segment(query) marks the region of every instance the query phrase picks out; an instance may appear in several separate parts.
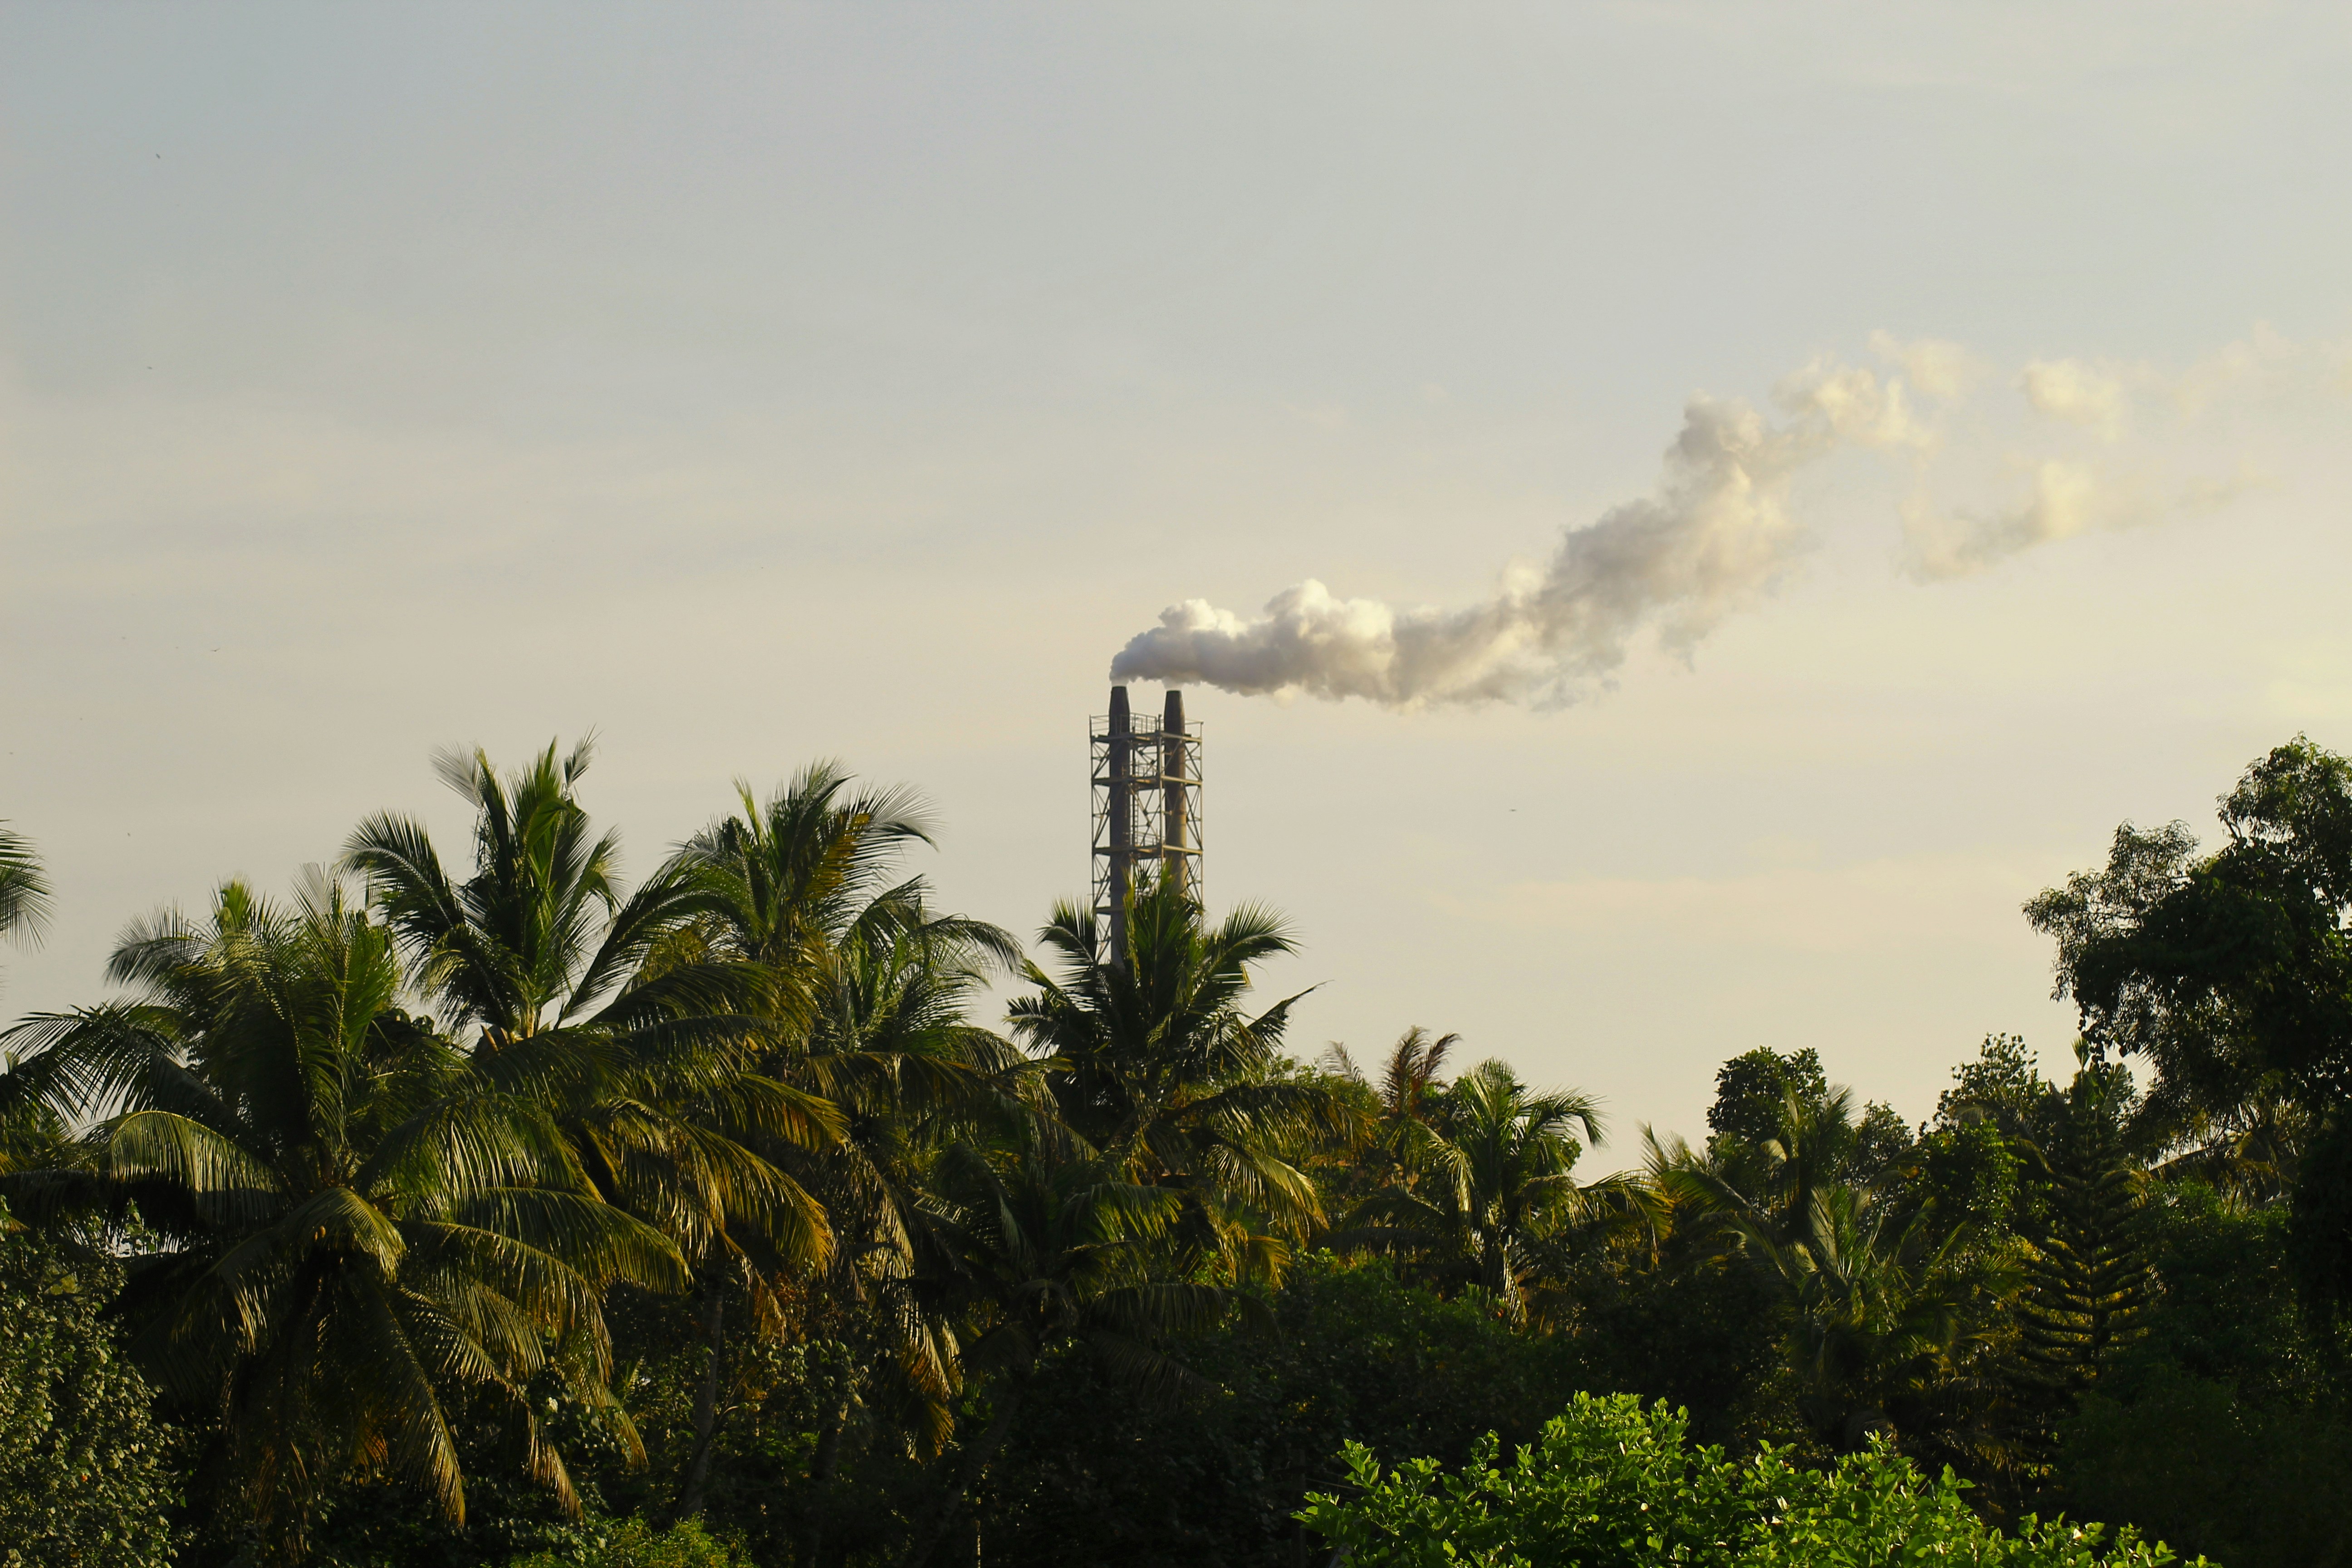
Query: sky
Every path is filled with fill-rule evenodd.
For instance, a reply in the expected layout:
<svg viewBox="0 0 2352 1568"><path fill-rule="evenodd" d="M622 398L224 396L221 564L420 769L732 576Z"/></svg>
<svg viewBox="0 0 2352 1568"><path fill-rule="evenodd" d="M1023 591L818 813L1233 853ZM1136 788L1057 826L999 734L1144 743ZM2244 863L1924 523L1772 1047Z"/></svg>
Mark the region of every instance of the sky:
<svg viewBox="0 0 2352 1568"><path fill-rule="evenodd" d="M461 854L467 818L430 771L436 747L479 744L503 763L595 730L585 801L642 872L730 801L822 756L926 794L942 826L923 869L949 905L1028 933L1088 879L1086 730L1119 651L1191 600L1243 630L1309 580L1380 626L1434 626L1622 565L1599 526L1693 516L1764 551L1644 575L1562 653L1523 627L1501 685L1265 689L1186 684L1205 731L1207 898L1278 906L1301 940L1260 994L1302 991L1290 1044L1375 1052L1413 1023L1602 1099L1623 1161L1643 1124L1698 1132L1717 1064L1749 1047L1817 1048L1831 1076L1917 1119L1988 1031L2019 1032L2062 1072L2074 1027L2021 903L2103 855L2118 822L2212 824L2213 802L2253 757L2294 734L2352 748L2351 469L2352 20L2340 7L2253 5L79 5L0 2L0 816L39 845L59 889L46 942L0 954L0 1016L94 1002L122 923L237 875L280 889L375 809L415 812Z"/></svg>

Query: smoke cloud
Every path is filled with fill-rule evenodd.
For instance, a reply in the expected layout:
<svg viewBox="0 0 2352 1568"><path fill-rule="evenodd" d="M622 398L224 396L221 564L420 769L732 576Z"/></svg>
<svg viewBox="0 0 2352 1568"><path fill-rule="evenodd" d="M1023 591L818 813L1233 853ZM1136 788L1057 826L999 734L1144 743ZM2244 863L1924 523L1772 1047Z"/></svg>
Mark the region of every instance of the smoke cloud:
<svg viewBox="0 0 2352 1568"><path fill-rule="evenodd" d="M1574 685L1615 668L1635 629L1653 620L1667 646L1685 649L1774 582L1797 549L1798 535L1785 504L1789 479L1833 444L1830 414L1776 429L1748 406L1703 399L1691 402L1655 495L1615 508L1591 526L1569 532L1546 570L1507 576L1491 599L1462 610L1399 609L1368 599L1340 599L1314 579L1286 589L1250 621L1194 599L1163 612L1160 625L1131 640L1112 665L1114 678L1202 682L1248 695L1294 689L1331 700L1356 696L1395 706L1499 700L1564 700ZM1831 399L1869 393L1831 380Z"/></svg>
<svg viewBox="0 0 2352 1568"><path fill-rule="evenodd" d="M2256 482L2246 473L2167 484L2116 462L2112 450L2132 426L2134 395L2146 394L2186 418L2219 387L2246 380L2250 366L2292 357L2275 338L2239 346L2175 381L2068 360L2032 361L2008 384L2019 416L2039 432L2058 431L2087 452L2010 451L2003 464L2024 493L2004 504L1941 510L1928 497L1928 478L1946 444L1937 423L1916 411L1913 392L1942 408L1961 405L1987 369L1959 345L1935 340L1904 342L1876 333L1871 346L1891 373L1820 360L1780 384L1773 395L1774 418L1740 401L1693 398L1653 491L1565 533L1547 563L1507 570L1489 598L1464 608L1407 607L1339 595L1316 578L1287 587L1251 617L1192 598L1170 606L1113 659L1112 679L1209 685L1244 695L1300 692L1332 700L1359 698L1399 709L1498 700L1560 707L1609 679L1643 633L1685 658L1717 625L1771 593L1808 546L1789 501L1795 479L1841 448L1873 448L1907 466L1912 491L1902 508L1904 567L1919 581L1967 576L2041 544L2218 506Z"/></svg>
<svg viewBox="0 0 2352 1568"><path fill-rule="evenodd" d="M2025 549L2080 534L2097 525L2104 498L2098 478L2084 465L2052 458L2032 466L2027 497L2015 506L1990 512L1966 512L1948 516L1936 512L1923 495L1915 495L1904 506L1911 574L1921 579L1952 578L1975 573Z"/></svg>
<svg viewBox="0 0 2352 1568"><path fill-rule="evenodd" d="M2021 384L2029 401L2039 413L2092 430L2109 441L2120 436L2126 399L2121 381L2074 360L2029 363L2021 374Z"/></svg>
<svg viewBox="0 0 2352 1568"><path fill-rule="evenodd" d="M1897 368L1911 386L1919 393L1939 400L1951 401L1965 395L1982 377L1984 367L1963 345L1943 340L1923 339L1906 342L1883 331L1873 333L1870 343L1873 353Z"/></svg>

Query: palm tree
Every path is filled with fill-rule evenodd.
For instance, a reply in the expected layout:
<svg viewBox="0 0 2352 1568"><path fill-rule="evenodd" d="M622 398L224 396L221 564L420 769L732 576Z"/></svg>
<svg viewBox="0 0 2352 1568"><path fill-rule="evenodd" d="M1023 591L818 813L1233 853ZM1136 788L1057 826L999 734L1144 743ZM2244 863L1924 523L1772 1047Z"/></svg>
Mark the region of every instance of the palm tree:
<svg viewBox="0 0 2352 1568"><path fill-rule="evenodd" d="M931 911L923 879L894 879L898 857L908 845L931 843L928 815L909 791L854 789L853 776L829 761L805 768L763 803L739 782L740 814L721 818L687 843L674 865L691 893L692 919L658 954L660 962L733 963L758 976L748 1008L772 1026L761 1069L839 1108L845 1135L819 1150L778 1146L768 1155L824 1199L837 1243L803 1299L808 1311L872 1354L857 1379L884 1375L898 1404L912 1409L920 1442L944 1442L958 1380L951 1333L917 1300L908 1215L921 1194L921 1167L940 1140L1008 1092L1017 1056L1003 1039L967 1022L966 1006L991 967L1017 962L1018 944L994 925ZM856 1384L823 1416L813 1476L821 1489L831 1480ZM697 1404L695 1448L680 1511L698 1504L715 1425L709 1401ZM812 1562L822 1543L813 1533L802 1542Z"/></svg>
<svg viewBox="0 0 2352 1568"><path fill-rule="evenodd" d="M1367 1190L1391 1184L1412 1187L1420 1176L1413 1152L1424 1142L1444 1087L1443 1072L1446 1058L1461 1037L1452 1033L1433 1037L1421 1025L1409 1027L1391 1047L1377 1087L1370 1083L1344 1044L1335 1042L1327 1047L1319 1065L1370 1097L1377 1111L1359 1147L1348 1152L1344 1184L1352 1189Z"/></svg>
<svg viewBox="0 0 2352 1568"><path fill-rule="evenodd" d="M1711 1141L1706 1158L1686 1167L1702 1181L1723 1211L1735 1216L1747 1233L1769 1237L1776 1243L1796 1241L1810 1234L1817 1194L1839 1186L1860 1135L1853 1089L1840 1084L1817 1096L1791 1089L1782 1096L1767 1134L1753 1140L1725 1134Z"/></svg>
<svg viewBox="0 0 2352 1568"><path fill-rule="evenodd" d="M812 1019L798 1070L842 1106L849 1123L840 1145L800 1165L834 1215L839 1245L803 1300L803 1336L837 1340L851 1349L850 1373L820 1412L809 1477L814 1485L798 1561L819 1564L832 1495L852 1420L894 1432L919 1451L938 1451L950 1438L964 1373L952 1316L936 1289L943 1262L936 1246L926 1248L940 1152L952 1142L1038 1111L1036 1072L1003 1040L967 1022L969 1002L984 977L982 966L961 956L952 931L935 944L932 921L917 918L893 930L863 923L829 957L814 988Z"/></svg>
<svg viewBox="0 0 2352 1568"><path fill-rule="evenodd" d="M1977 1384L1990 1363L1982 1307L1994 1282L1969 1252L1966 1226L1937 1234L1929 1216L1863 1188L1842 1184L1814 1189L1800 1221L1767 1226L1750 1213L1732 1220L1752 1258L1778 1287L1789 1314L1786 1344L1801 1409L1817 1432L1840 1451L1859 1450L1872 1435L1905 1437L1915 1449L1923 1442L1981 1462L2001 1459L1998 1442L1981 1424L1983 1400L1950 1398L1955 1384Z"/></svg>
<svg viewBox="0 0 2352 1568"><path fill-rule="evenodd" d="M1327 1081L1297 1073L1279 1050L1294 996L1250 1017L1239 1006L1255 964L1296 950L1287 930L1272 911L1246 905L1211 928L1179 883L1150 883L1132 899L1127 963L1113 963L1091 912L1059 904L1039 939L1062 960L1058 977L1025 964L1034 994L1016 998L1008 1010L1015 1036L1044 1065L1060 1117L1081 1140L1138 1181L1176 1187L1187 1194L1192 1245L1217 1253L1227 1269L1278 1270L1287 1244L1256 1228L1261 1221L1298 1235L1322 1217L1317 1188L1297 1161L1318 1144L1348 1137L1360 1122Z"/></svg>
<svg viewBox="0 0 2352 1568"><path fill-rule="evenodd" d="M1579 1090L1535 1093L1503 1061L1489 1059L1444 1089L1404 1151L1412 1179L1388 1187L1360 1203L1333 1240L1338 1245L1371 1246L1405 1254L1432 1279L1452 1288L1475 1287L1488 1293L1513 1319L1524 1319L1538 1272L1538 1247L1565 1228L1625 1212L1622 1180L1579 1186L1571 1172L1582 1144L1601 1140L1598 1105Z"/></svg>
<svg viewBox="0 0 2352 1568"><path fill-rule="evenodd" d="M1017 964L1019 946L1003 929L961 916L935 914L922 877L890 881L895 858L908 843L931 843L927 815L912 794L896 788L849 795L852 778L835 763L820 763L803 770L762 805L739 782L742 815L722 818L685 845L673 868L690 889L691 920L667 945L664 960L734 964L757 974L759 991L747 1008L769 1023L765 1063L775 1074L842 1108L860 1135L814 1151L779 1150L780 1160L856 1169L855 1182L871 1181L887 1163L872 1157L877 1142L894 1142L925 1116L982 1104L1018 1059L1002 1038L968 1022L965 1006L992 967Z"/></svg>
<svg viewBox="0 0 2352 1568"><path fill-rule="evenodd" d="M2282 1075L2268 1075L2238 1102L2218 1110L2204 1105L2180 1107L2179 1095L2148 1096L2133 1118L2132 1142L2176 1149L2150 1172L2168 1181L2199 1178L2248 1207L2260 1207L2286 1201L2297 1187L2305 1150L2321 1135L2325 1110L2293 1090Z"/></svg>
<svg viewBox="0 0 2352 1568"><path fill-rule="evenodd" d="M696 981L709 988L734 977L684 965L651 995L629 984L655 945L686 920L690 887L670 868L624 899L619 879L617 834L593 838L590 822L572 792L593 760L593 736L559 762L553 743L525 770L503 780L484 752L439 754L435 765L445 784L474 804L477 812L475 875L461 883L451 879L423 826L405 816L382 812L363 822L347 842L342 864L367 878L373 897L406 951L427 994L447 1008L452 1021L478 1027L478 1050L498 1052L585 1025L635 1022L683 994L697 1001ZM544 1064L551 1053L525 1050L523 1059Z"/></svg>
<svg viewBox="0 0 2352 1568"><path fill-rule="evenodd" d="M343 864L367 877L373 900L452 1025L475 1027L474 1062L495 1080L544 1095L562 1110L591 1175L608 1194L659 1217L690 1252L765 1250L781 1265L813 1266L831 1242L823 1210L800 1184L745 1146L759 1139L797 1147L826 1147L838 1133L839 1113L820 1098L748 1069L773 1042L754 1007L762 978L756 968L718 954L648 966L648 958L694 918L699 889L684 858L674 858L631 895L621 895L616 835L595 838L572 791L593 754L587 740L559 763L553 744L527 769L503 780L482 752L438 759L444 780L478 805L476 873L462 884L452 880L422 826L387 812L368 819L349 839Z"/></svg>
<svg viewBox="0 0 2352 1568"><path fill-rule="evenodd" d="M607 1349L599 1301L613 1282L677 1289L682 1260L662 1235L601 1201L541 1110L493 1079L433 1028L397 1007L404 979L393 936L334 882L314 874L286 909L227 883L203 925L170 912L133 925L113 952L109 978L138 988L133 1000L29 1019L7 1036L31 1051L6 1075L14 1090L37 1094L64 1117L100 1116L75 1163L5 1177L11 1204L35 1220L140 1221L121 1310L133 1326L132 1351L161 1387L222 1423L225 1518L253 1522L275 1555L295 1557L321 1490L356 1472L411 1480L451 1520L465 1511L457 1430L465 1418L489 1418L518 1445L524 1469L577 1508L562 1458L543 1437L538 1401L557 1388L634 1440L604 1391Z"/></svg>
<svg viewBox="0 0 2352 1568"><path fill-rule="evenodd" d="M765 1004L778 1016L795 1016L808 1005L807 984L848 934L864 925L902 919L928 903L928 887L920 877L892 882L897 859L909 845L932 846L932 822L919 797L903 787L853 791L855 778L836 762L823 761L803 768L763 803L738 780L739 814L719 818L689 841L675 865L692 878L695 907L707 919L695 929L712 952L761 968L775 989ZM942 938L951 931L975 951L1015 962L1018 948L1000 928L949 917L936 928Z"/></svg>
<svg viewBox="0 0 2352 1568"><path fill-rule="evenodd" d="M551 1104L582 1166L603 1195L660 1226L693 1264L709 1361L697 1408L698 1445L677 1506L682 1516L698 1509L724 1352L726 1298L740 1289L761 1298L763 1281L819 1268L832 1249L831 1224L814 1195L772 1156L779 1148L824 1149L838 1139L842 1118L831 1102L762 1070L776 1037L761 1005L772 997L774 970L733 953L698 952L677 944L709 897L693 856L677 856L626 897L619 885L617 836L595 836L573 793L593 753L586 740L560 761L554 744L520 772L503 778L482 752L439 758L442 778L477 806L475 872L462 883L452 879L422 826L387 812L366 820L347 843L344 864L367 876L375 902L406 950L429 995L478 1034L470 1054L478 1072Z"/></svg>
<svg viewBox="0 0 2352 1568"><path fill-rule="evenodd" d="M1653 1182L1666 1201L1695 1215L1712 1215L1727 1245L1743 1253L1774 1288L1785 1312L1784 1346L1800 1410L1822 1439L1840 1451L1858 1448L1873 1435L1898 1436L1907 1447L2000 1468L2014 1457L1994 1426L1996 1300L2015 1286L2004 1258L1979 1246L1972 1225L1951 1225L1895 1187L1844 1180L1864 1135L1850 1089L1835 1085L1818 1094L1790 1089L1762 1136L1718 1135L1701 1154L1676 1142L1653 1159Z"/></svg>

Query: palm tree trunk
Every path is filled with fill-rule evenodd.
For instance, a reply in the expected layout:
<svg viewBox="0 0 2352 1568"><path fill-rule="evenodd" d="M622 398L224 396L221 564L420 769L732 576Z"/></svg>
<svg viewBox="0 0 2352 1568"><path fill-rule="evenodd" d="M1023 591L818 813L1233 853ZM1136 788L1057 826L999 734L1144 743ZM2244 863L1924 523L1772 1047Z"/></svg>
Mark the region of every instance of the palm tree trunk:
<svg viewBox="0 0 2352 1568"><path fill-rule="evenodd" d="M971 1489L981 1479L986 1468L1009 1436L1014 1416L1025 1391L1028 1375L1024 1373L1011 1377L987 1427L966 1454L957 1479L938 1504L928 1528L919 1535L903 1568L926 1568L955 1525Z"/></svg>
<svg viewBox="0 0 2352 1568"><path fill-rule="evenodd" d="M812 1492L811 1520L804 1532L799 1555L800 1568L820 1568L826 1515L829 1510L831 1488L837 1471L842 1440L850 1408L850 1394L845 1391L827 1415L818 1438L811 1474Z"/></svg>
<svg viewBox="0 0 2352 1568"><path fill-rule="evenodd" d="M674 1523L698 1517L704 1504L718 1420L718 1402L724 1355L723 1289L714 1283L709 1298L707 1321L708 1362L693 1410L694 1442L680 1493L671 1519Z"/></svg>

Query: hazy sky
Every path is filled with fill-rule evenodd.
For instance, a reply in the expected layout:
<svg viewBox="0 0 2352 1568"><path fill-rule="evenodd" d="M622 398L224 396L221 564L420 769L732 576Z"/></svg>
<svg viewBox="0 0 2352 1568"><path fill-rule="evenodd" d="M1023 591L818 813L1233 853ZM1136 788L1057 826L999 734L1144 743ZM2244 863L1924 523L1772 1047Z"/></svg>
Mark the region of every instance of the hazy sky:
<svg viewBox="0 0 2352 1568"><path fill-rule="evenodd" d="M47 855L62 896L47 945L0 958L6 1015L97 999L104 952L125 919L238 873L279 888L377 807L420 811L462 852L465 815L428 770L434 747L479 742L503 761L595 726L604 746L584 794L644 869L729 798L822 754L929 793L946 828L930 869L953 905L1026 931L1087 879L1085 724L1121 646L1191 598L1249 619L1303 580L1412 615L1503 603L1553 565L1563 531L1697 493L1660 468L1695 394L1747 404L1769 440L1828 432L1787 465L1706 470L1774 543L1704 598L1633 600L1622 665L1581 668L1566 706L1190 695L1206 726L1208 893L1286 909L1307 945L1269 984L1308 986L1295 1044L1377 1047L1416 1021L1605 1098L1627 1148L1640 1121L1696 1131L1719 1060L1755 1045L1818 1047L1832 1074L1916 1117L1985 1031L2021 1030L2057 1068L2073 1034L2020 902L2102 854L2118 820L2211 822L2212 800L2261 750L2296 732L2352 746L2347 356L2352 338L2352 36L2338 5L0 5L0 811ZM1866 421L1820 389L1868 370Z"/></svg>

